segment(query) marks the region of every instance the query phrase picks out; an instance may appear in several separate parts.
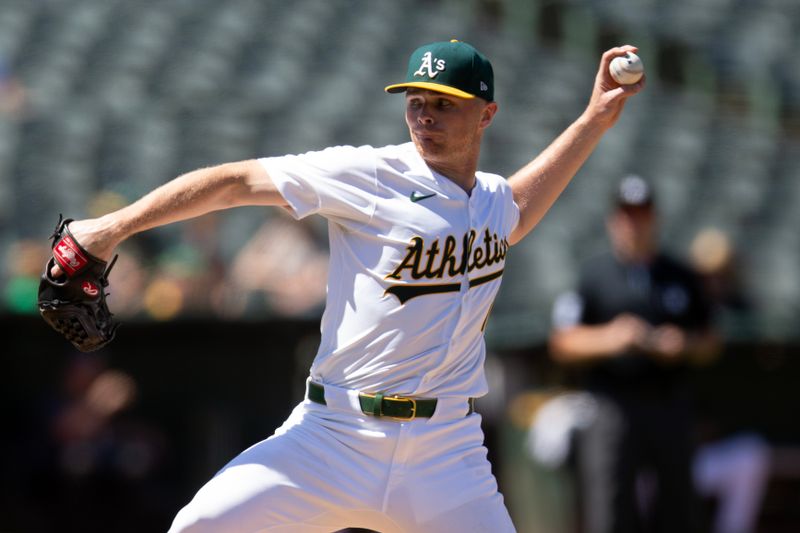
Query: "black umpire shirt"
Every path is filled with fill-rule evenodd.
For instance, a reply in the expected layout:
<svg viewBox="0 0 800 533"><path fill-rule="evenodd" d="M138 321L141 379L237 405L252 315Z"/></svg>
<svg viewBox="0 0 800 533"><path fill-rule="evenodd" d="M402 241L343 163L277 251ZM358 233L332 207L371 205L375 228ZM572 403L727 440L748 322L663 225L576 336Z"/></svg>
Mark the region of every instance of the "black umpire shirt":
<svg viewBox="0 0 800 533"><path fill-rule="evenodd" d="M622 264L611 253L589 260L582 270L578 290L561 295L557 300L553 312L554 327L561 328L579 324L596 325L609 322L622 313L630 313L638 316L653 325L674 324L691 333L707 329L711 319L711 307L703 293L699 279L691 270L672 258L660 253L650 264ZM618 357L594 361L580 367L572 378L578 380L580 385L591 390L613 394L629 392L660 395L673 393L683 382L687 363L670 363L658 362L646 354L631 351Z"/></svg>

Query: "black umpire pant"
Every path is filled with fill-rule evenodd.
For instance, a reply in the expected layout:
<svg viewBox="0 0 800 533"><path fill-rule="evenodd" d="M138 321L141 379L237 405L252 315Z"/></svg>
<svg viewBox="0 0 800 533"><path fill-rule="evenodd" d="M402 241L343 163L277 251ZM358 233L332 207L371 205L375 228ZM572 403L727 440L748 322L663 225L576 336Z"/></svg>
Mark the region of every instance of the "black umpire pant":
<svg viewBox="0 0 800 533"><path fill-rule="evenodd" d="M691 475L692 443L692 419L688 395L675 390L666 395L628 391L596 394L598 405L596 420L577 436L577 469L582 528L587 533L668 533L697 531L694 493Z"/></svg>

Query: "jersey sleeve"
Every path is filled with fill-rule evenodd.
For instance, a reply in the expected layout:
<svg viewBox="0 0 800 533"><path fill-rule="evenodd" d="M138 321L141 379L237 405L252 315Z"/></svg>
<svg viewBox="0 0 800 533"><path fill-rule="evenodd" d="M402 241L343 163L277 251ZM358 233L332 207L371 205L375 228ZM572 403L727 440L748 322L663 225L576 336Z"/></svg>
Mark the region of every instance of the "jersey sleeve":
<svg viewBox="0 0 800 533"><path fill-rule="evenodd" d="M514 201L513 197L513 193L511 193L508 203L509 203L508 209L509 217L510 224L509 235L515 230L519 223L520 219L520 210L518 204Z"/></svg>
<svg viewBox="0 0 800 533"><path fill-rule="evenodd" d="M375 211L377 186L375 154L373 148L368 146L357 147L341 146L302 154L258 159L269 174L278 190L289 205L289 211L295 218L300 219L312 214L318 214L342 223L351 222L366 224Z"/></svg>

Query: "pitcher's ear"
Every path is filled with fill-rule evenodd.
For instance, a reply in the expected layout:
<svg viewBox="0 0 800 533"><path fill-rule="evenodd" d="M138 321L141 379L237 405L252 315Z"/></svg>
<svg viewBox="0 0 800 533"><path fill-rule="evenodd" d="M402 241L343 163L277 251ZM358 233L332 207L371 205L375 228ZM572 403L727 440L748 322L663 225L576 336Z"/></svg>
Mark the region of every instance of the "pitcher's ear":
<svg viewBox="0 0 800 533"><path fill-rule="evenodd" d="M482 111L481 121L486 123L487 127L492 120L498 110L498 106L495 102L491 102L486 105Z"/></svg>

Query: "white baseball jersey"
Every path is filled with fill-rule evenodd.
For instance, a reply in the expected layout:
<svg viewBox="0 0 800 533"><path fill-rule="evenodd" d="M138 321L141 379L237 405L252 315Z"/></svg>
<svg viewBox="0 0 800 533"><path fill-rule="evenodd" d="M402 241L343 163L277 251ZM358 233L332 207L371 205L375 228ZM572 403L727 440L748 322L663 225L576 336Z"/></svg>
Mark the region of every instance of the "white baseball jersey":
<svg viewBox="0 0 800 533"><path fill-rule="evenodd" d="M422 397L479 397L488 391L483 369L485 354L483 329L501 281L510 234L520 217L508 183L500 176L479 172L471 194L427 166L412 143L379 148L342 146L304 154L260 159L296 218L316 213L328 218L331 253L326 308L321 322L322 340L310 373L313 380L344 388Z"/></svg>

